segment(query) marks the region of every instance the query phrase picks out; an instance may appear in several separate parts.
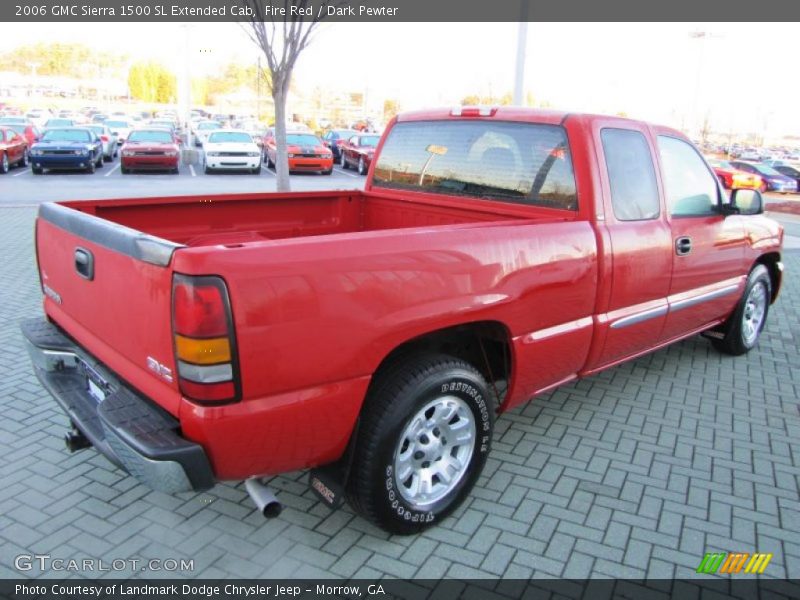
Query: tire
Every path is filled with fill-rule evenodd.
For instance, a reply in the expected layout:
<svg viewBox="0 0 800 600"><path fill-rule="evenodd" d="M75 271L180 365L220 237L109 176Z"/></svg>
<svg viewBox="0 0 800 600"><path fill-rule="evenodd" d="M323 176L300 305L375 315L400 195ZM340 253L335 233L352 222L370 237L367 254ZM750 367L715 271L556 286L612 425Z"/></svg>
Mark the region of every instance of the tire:
<svg viewBox="0 0 800 600"><path fill-rule="evenodd" d="M260 164L257 168L252 169L252 174L256 175L260 175L261 174L261 170L262 168Z"/></svg>
<svg viewBox="0 0 800 600"><path fill-rule="evenodd" d="M713 346L720 352L736 356L745 354L751 350L757 345L768 315L771 296L771 281L767 267L759 264L754 267L749 276L742 296L733 313L726 322L721 330L724 335L721 339L711 339Z"/></svg>
<svg viewBox="0 0 800 600"><path fill-rule="evenodd" d="M29 167L30 161L29 153L28 149L26 149L23 154L22 158L20 159L18 167L19 166L25 168Z"/></svg>
<svg viewBox="0 0 800 600"><path fill-rule="evenodd" d="M10 166L7 154L3 153L2 157L0 160L0 174L5 174L9 172Z"/></svg>
<svg viewBox="0 0 800 600"><path fill-rule="evenodd" d="M266 156L266 161L267 167L268 169L272 169L275 168L275 165L267 153Z"/></svg>
<svg viewBox="0 0 800 600"><path fill-rule="evenodd" d="M462 360L447 355L431 354L408 358L391 366L375 377L362 410L352 468L347 485L348 498L355 509L366 518L392 534L414 534L436 524L458 507L473 487L483 468L490 448L494 419L494 406L485 380L475 368ZM416 488L425 477L430 478L427 493ZM452 442L457 434L463 443L457 445ZM446 473L450 477L447 482L442 475ZM448 464L441 466L446 457Z"/></svg>
<svg viewBox="0 0 800 600"><path fill-rule="evenodd" d="M104 153L103 158L104 162L112 162L113 160L113 155L105 155Z"/></svg>
<svg viewBox="0 0 800 600"><path fill-rule="evenodd" d="M173 174L178 175L179 173L180 172L178 167L176 167L171 170L172 175Z"/></svg>
<svg viewBox="0 0 800 600"><path fill-rule="evenodd" d="M128 168L124 167L121 166L120 169L121 174L125 175L130 173L130 171Z"/></svg>
<svg viewBox="0 0 800 600"><path fill-rule="evenodd" d="M43 168L39 167L33 167L31 168L33 176L34 175L42 175L44 171Z"/></svg>
<svg viewBox="0 0 800 600"><path fill-rule="evenodd" d="M94 174L96 171L96 163L92 160L91 160L86 168L86 172L90 174Z"/></svg>
<svg viewBox="0 0 800 600"><path fill-rule="evenodd" d="M203 169L205 174L210 174L212 173L212 169L207 166L207 163L204 162L204 164Z"/></svg>
<svg viewBox="0 0 800 600"><path fill-rule="evenodd" d="M345 156L343 151L340 151L340 165L342 169L346 169L348 168Z"/></svg>
<svg viewBox="0 0 800 600"><path fill-rule="evenodd" d="M359 157L358 168L358 174L362 176L366 175L367 169L366 169L363 157Z"/></svg>
<svg viewBox="0 0 800 600"><path fill-rule="evenodd" d="M333 168L331 168L331 169L323 171L322 172L323 175L331 175L333 171Z"/></svg>
<svg viewBox="0 0 800 600"><path fill-rule="evenodd" d="M101 168L105 165L104 164L102 153L101 153L98 158L98 159L95 164L96 168Z"/></svg>

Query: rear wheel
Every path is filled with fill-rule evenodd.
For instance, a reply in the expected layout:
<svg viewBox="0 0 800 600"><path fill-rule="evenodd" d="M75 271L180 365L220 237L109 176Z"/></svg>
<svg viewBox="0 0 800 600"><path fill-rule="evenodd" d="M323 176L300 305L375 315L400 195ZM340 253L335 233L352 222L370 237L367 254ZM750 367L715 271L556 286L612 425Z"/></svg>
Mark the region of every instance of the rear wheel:
<svg viewBox="0 0 800 600"><path fill-rule="evenodd" d="M5 174L9 172L10 166L7 154L3 152L2 159L0 159L0 174Z"/></svg>
<svg viewBox="0 0 800 600"><path fill-rule="evenodd" d="M723 327L722 332L725 336L720 339L712 339L712 343L717 350L730 355L741 355L746 353L756 346L767 319L771 296L771 280L767 268L763 265L757 265L751 272L748 278L743 295L733 313Z"/></svg>
<svg viewBox="0 0 800 600"><path fill-rule="evenodd" d="M95 173L96 169L96 164L94 160L90 160L88 165L86 168L86 172L90 174L91 174Z"/></svg>
<svg viewBox="0 0 800 600"><path fill-rule="evenodd" d="M120 167L121 174L125 175L130 173L130 170L127 168L123 166Z"/></svg>
<svg viewBox="0 0 800 600"><path fill-rule="evenodd" d="M259 166L253 169L252 170L252 174L259 175L260 175L262 168L260 164Z"/></svg>
<svg viewBox="0 0 800 600"><path fill-rule="evenodd" d="M27 168L29 165L30 160L29 157L29 150L26 148L23 153L23 155L21 159L20 158L19 166Z"/></svg>
<svg viewBox="0 0 800 600"><path fill-rule="evenodd" d="M365 163L363 157L359 157L358 168L358 174L362 176L366 174L366 168Z"/></svg>
<svg viewBox="0 0 800 600"><path fill-rule="evenodd" d="M340 165L343 169L347 169L347 163L344 152L340 150Z"/></svg>
<svg viewBox="0 0 800 600"><path fill-rule="evenodd" d="M364 516L389 532L400 534L413 534L437 523L458 507L474 485L484 465L490 446L494 420L494 406L485 380L473 366L459 359L445 355L436 354L413 357L397 363L376 376L363 410L359 427L353 466L348 483L348 497L355 508Z"/></svg>
<svg viewBox="0 0 800 600"><path fill-rule="evenodd" d="M32 167L32 173L35 175L42 175L44 171L43 172L43 168L39 167Z"/></svg>

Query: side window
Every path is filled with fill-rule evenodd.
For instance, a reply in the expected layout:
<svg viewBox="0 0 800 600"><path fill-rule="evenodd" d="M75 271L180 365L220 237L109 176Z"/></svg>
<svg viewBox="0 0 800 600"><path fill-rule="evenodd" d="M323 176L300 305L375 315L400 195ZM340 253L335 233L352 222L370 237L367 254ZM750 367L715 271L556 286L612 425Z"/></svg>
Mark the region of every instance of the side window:
<svg viewBox="0 0 800 600"><path fill-rule="evenodd" d="M667 136L658 136L658 143L663 173L664 184L668 207L673 216L704 216L717 214L719 188L716 179L693 147L685 141Z"/></svg>
<svg viewBox="0 0 800 600"><path fill-rule="evenodd" d="M659 198L654 167L648 144L643 134L633 130L606 128L601 131L601 138L610 182L612 206L616 218L622 221L650 220L659 216Z"/></svg>

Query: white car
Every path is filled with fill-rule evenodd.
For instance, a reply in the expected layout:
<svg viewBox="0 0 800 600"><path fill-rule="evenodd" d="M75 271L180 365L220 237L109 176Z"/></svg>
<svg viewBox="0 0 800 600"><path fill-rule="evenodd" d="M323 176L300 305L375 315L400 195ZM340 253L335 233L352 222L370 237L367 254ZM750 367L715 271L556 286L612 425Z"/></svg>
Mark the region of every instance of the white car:
<svg viewBox="0 0 800 600"><path fill-rule="evenodd" d="M118 145L122 145L126 141L128 136L133 128L131 121L113 118L109 118L103 122L112 132L117 135L117 139Z"/></svg>
<svg viewBox="0 0 800 600"><path fill-rule="evenodd" d="M206 140L203 145L204 156L203 161L204 172L208 174L215 170L245 170L255 174L261 174L261 152L251 135L244 131L229 129L218 129L208 133Z"/></svg>
<svg viewBox="0 0 800 600"><path fill-rule="evenodd" d="M194 126L195 145L200 146L204 144L209 134L214 131L219 130L223 128L222 124L217 121L209 120L204 120L196 123Z"/></svg>

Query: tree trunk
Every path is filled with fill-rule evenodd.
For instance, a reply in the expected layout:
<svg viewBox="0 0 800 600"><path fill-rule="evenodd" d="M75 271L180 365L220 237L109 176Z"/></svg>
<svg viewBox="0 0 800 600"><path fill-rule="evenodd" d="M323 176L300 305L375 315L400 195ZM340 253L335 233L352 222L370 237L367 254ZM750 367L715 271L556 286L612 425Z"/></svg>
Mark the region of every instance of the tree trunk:
<svg viewBox="0 0 800 600"><path fill-rule="evenodd" d="M290 191L290 184L287 147L286 140L286 100L287 90L283 88L288 86L280 85L280 82L273 82L273 97L275 108L276 161L277 191L282 192Z"/></svg>

